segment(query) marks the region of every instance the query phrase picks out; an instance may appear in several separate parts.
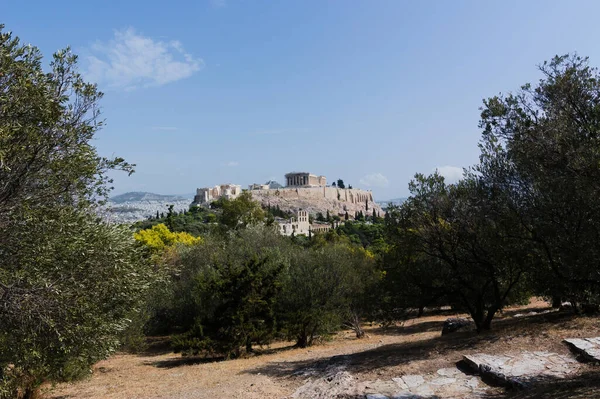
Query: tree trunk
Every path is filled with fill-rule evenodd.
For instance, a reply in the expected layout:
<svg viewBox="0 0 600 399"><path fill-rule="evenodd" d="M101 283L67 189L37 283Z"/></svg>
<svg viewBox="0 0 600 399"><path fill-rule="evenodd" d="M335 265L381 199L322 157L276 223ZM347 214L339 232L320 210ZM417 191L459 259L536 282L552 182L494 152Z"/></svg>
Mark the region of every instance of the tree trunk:
<svg viewBox="0 0 600 399"><path fill-rule="evenodd" d="M351 329L355 332L357 338L363 338L365 334L364 331L361 326L361 321L359 316L357 312L352 312L349 317L347 322L345 324Z"/></svg>
<svg viewBox="0 0 600 399"><path fill-rule="evenodd" d="M305 335L300 335L297 337L297 341L295 346L302 348L308 347L307 346L308 342L307 340L307 336Z"/></svg>
<svg viewBox="0 0 600 399"><path fill-rule="evenodd" d="M479 333L484 329L485 317L485 315L484 310L482 306L478 306L475 310L475 312L470 314L474 322L476 327L476 331Z"/></svg>
<svg viewBox="0 0 600 399"><path fill-rule="evenodd" d="M29 387L28 387L23 391L23 395L20 397L23 399L35 399L39 398L39 391L37 388Z"/></svg>
<svg viewBox="0 0 600 399"><path fill-rule="evenodd" d="M420 306L418 309L417 319L418 318L419 318L423 316L424 312L424 306Z"/></svg>
<svg viewBox="0 0 600 399"><path fill-rule="evenodd" d="M562 303L562 298L559 296L552 296L552 308L554 308L556 309L561 307Z"/></svg>
<svg viewBox="0 0 600 399"><path fill-rule="evenodd" d="M482 329L487 331L491 329L491 324L494 317L498 309L497 307L493 307L488 309L487 314L483 322Z"/></svg>

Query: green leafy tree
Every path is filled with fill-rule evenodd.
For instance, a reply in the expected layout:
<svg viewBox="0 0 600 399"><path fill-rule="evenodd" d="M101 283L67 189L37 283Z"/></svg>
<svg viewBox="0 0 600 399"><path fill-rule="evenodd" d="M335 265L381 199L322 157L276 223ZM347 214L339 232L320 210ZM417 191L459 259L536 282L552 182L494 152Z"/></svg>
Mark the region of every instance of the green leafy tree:
<svg viewBox="0 0 600 399"><path fill-rule="evenodd" d="M537 253L535 286L539 294L570 301L575 305L579 303L600 303L600 279L597 266L600 259L600 249L596 243L600 232L600 171L598 167L600 148L598 138L600 122L600 75L597 69L589 66L587 59L574 55L556 56L540 66L542 78L536 86L526 84L516 93L487 99L484 103L480 124L483 130L481 162L477 169L487 180L506 193L511 210L517 214L521 227L526 233L521 236Z"/></svg>
<svg viewBox="0 0 600 399"><path fill-rule="evenodd" d="M77 71L77 57L68 49L57 52L50 63L50 74L42 70L42 55L36 47L23 44L0 26L0 182L0 295L2 302L0 313L0 398L32 398L43 381L69 380L87 374L92 363L107 356L119 347L119 338L141 305L152 276L129 230L109 225L94 216L94 204L106 197L111 188L107 172L114 169L132 172L132 167L120 158L106 159L96 153L93 140L102 123L99 117L99 101L102 96L95 86L84 82Z"/></svg>
<svg viewBox="0 0 600 399"><path fill-rule="evenodd" d="M253 200L251 194L248 192L243 192L239 197L232 200L224 200L222 203L221 223L230 229L236 229L263 222L265 218L265 214L259 203Z"/></svg>
<svg viewBox="0 0 600 399"><path fill-rule="evenodd" d="M154 313L165 319L156 322L177 326L185 332L173 338L175 349L185 353L197 353L206 352L223 354L227 356L238 356L245 351L251 351L253 344L268 344L274 335L276 325L275 302L281 286L280 277L289 262L289 241L274 229L263 226L251 226L245 229L229 232L226 236L218 235L207 237L205 243L182 250L180 260L170 285L170 303L165 303L162 310L158 309Z"/></svg>
<svg viewBox="0 0 600 399"><path fill-rule="evenodd" d="M174 205L171 204L167 206L168 210L166 220L166 225L169 229L169 230L173 231L174 229L173 223L173 219L175 215L174 210Z"/></svg>
<svg viewBox="0 0 600 399"><path fill-rule="evenodd" d="M408 210L402 215L408 218L401 222L402 235L410 241L410 245L398 244L410 248L416 247L424 259L418 259L419 263L435 264L438 278L431 280L443 282L440 287L428 287L432 290L436 288L443 293L451 304L468 312L474 321L478 331L490 329L495 314L505 306L524 299L527 295L525 274L533 265L533 258L530 249L517 234L519 229L518 221L514 214L507 210L504 194L476 175L472 175L457 184L447 186L437 173L428 177L418 174L410 184L411 196L402 207ZM421 283L432 278L428 271L422 277Z"/></svg>
<svg viewBox="0 0 600 399"><path fill-rule="evenodd" d="M371 269L365 264L372 260L365 253L341 243L319 246L299 251L293 256L288 272L285 276L283 287L278 303L280 324L289 339L295 339L297 346L304 347L312 345L317 337L322 337L339 329L343 323L353 320L352 315L359 317L361 308L357 305L367 282L372 280L361 277Z"/></svg>
<svg viewBox="0 0 600 399"><path fill-rule="evenodd" d="M342 179L338 179L337 182L337 187L342 189L346 188L345 187L344 183Z"/></svg>

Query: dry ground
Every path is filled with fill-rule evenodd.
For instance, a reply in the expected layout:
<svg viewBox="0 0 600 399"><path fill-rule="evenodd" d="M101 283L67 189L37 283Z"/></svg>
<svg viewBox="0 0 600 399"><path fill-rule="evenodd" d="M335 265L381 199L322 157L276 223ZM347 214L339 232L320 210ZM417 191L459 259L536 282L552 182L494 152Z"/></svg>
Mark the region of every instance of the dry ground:
<svg viewBox="0 0 600 399"><path fill-rule="evenodd" d="M560 341L568 337L600 336L600 319L596 317L576 317L570 314L555 312L518 318L512 317L518 313L539 312L548 306L545 302L535 301L525 307L506 309L494 323L492 331L480 334L468 331L441 337L440 333L444 319L456 315L449 313L435 314L407 321L404 325L387 328L367 327L368 338L358 340L348 331L338 334L332 341L306 349L293 348L291 343L280 342L261 351L259 355L249 358L224 361L217 361L198 358L185 358L156 346L141 355L118 354L94 366L92 376L88 380L44 388L44 399L99 398L145 399L166 398L287 398L307 380L300 374L309 368L319 370L338 361L334 356L346 355L342 360L348 364L346 370L361 380L389 379L405 374L424 374L446 367L453 367L467 353L483 352L493 354L541 350L569 354L568 348ZM508 397L523 398L600 398L600 366L584 365L577 377L567 381L546 381L525 392L505 392L500 389L491 390L490 398Z"/></svg>

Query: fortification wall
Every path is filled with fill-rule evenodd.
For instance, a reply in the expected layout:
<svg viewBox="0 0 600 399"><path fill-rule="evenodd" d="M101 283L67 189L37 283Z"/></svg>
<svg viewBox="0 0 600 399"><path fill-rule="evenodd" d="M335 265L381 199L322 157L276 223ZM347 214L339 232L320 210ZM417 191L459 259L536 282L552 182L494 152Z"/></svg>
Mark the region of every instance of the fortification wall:
<svg viewBox="0 0 600 399"><path fill-rule="evenodd" d="M288 187L290 188L249 190L254 199L260 202L264 205L278 206L282 209L294 211L298 209L307 209L313 216L317 212L325 213L327 210L336 214L343 214L347 212L353 217L358 211L367 212L371 212L374 208L379 213L383 213L380 207L375 202L371 191L356 189L342 189L334 187Z"/></svg>
<svg viewBox="0 0 600 399"><path fill-rule="evenodd" d="M291 198L319 199L323 198L345 202L349 202L354 204L359 203L372 202L374 201L372 192L360 189L342 189L334 187L289 187L291 188L271 189L267 189L251 190L251 194L259 196L268 196L284 198L288 199Z"/></svg>

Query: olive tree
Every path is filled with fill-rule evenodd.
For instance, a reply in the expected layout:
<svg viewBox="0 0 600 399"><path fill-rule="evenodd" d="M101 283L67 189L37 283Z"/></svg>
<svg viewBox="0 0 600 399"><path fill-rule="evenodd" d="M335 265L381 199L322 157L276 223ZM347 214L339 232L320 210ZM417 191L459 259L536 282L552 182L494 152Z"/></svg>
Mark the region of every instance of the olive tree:
<svg viewBox="0 0 600 399"><path fill-rule="evenodd" d="M600 250L597 243L600 232L600 171L598 167L600 160L600 72L588 64L588 59L574 55L556 56L539 66L542 77L537 85L526 84L515 92L486 99L482 111L481 126L483 130L481 163L477 168L479 174L506 193L511 210L518 215L522 237L537 253L535 286L539 294L570 300L574 303L600 303Z"/></svg>
<svg viewBox="0 0 600 399"><path fill-rule="evenodd" d="M120 158L108 159L98 155L92 141L101 124L98 102L102 95L93 84L85 83L77 71L77 57L68 49L57 52L50 63L50 72L42 70L42 55L36 47L23 44L0 25L0 299L0 397L32 397L40 383L47 379L54 380L70 379L81 375L93 362L106 356L117 347L119 334L124 330L143 299L151 273L141 257L130 232L104 223L94 215L94 207L110 191L108 170L119 169L131 172L133 167Z"/></svg>

